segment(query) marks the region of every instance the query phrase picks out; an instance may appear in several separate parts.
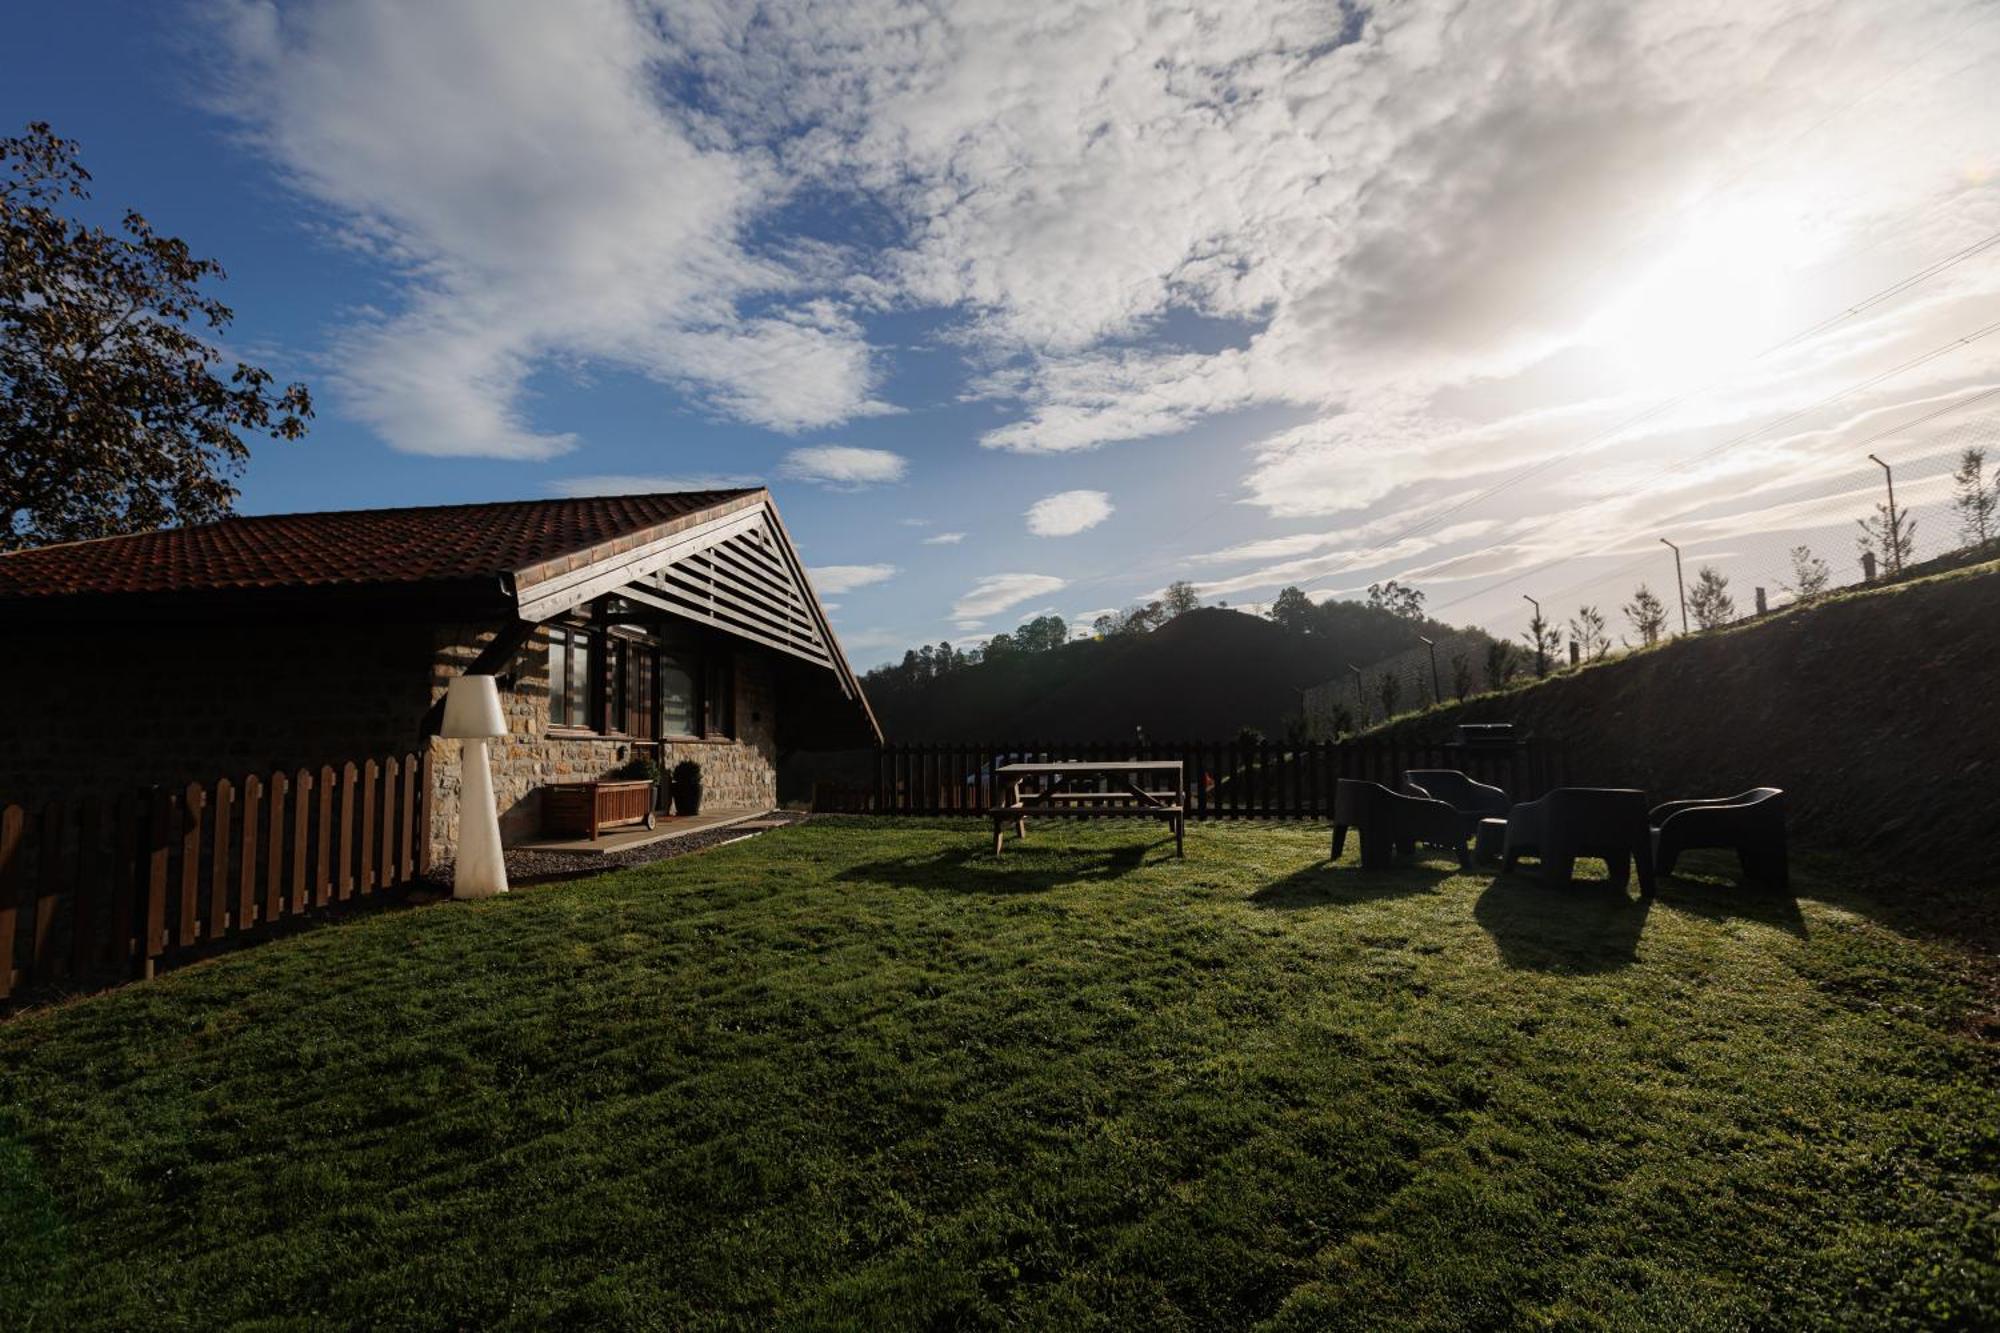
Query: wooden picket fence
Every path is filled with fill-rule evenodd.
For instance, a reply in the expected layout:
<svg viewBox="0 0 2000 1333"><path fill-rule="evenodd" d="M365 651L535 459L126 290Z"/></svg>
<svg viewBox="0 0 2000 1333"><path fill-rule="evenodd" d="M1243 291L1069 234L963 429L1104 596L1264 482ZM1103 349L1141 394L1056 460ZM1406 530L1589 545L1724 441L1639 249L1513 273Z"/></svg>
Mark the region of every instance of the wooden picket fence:
<svg viewBox="0 0 2000 1333"><path fill-rule="evenodd" d="M431 760L413 753L162 789L0 808L0 1002L42 992L87 990L206 955L226 945L272 934L283 925L398 888L430 871Z"/></svg>
<svg viewBox="0 0 2000 1333"><path fill-rule="evenodd" d="M1563 781L1560 748L1533 740L1506 747L1408 744L1384 741L1284 743L1274 742L1016 742L1003 743L895 745L877 751L873 789L825 789L815 794L815 809L906 815L983 815L994 797L993 769L1012 761L1179 760L1183 765L1190 819L1324 820L1330 816L1335 783L1342 778L1374 781L1400 790L1407 769L1452 768L1505 790L1516 800L1534 800Z"/></svg>

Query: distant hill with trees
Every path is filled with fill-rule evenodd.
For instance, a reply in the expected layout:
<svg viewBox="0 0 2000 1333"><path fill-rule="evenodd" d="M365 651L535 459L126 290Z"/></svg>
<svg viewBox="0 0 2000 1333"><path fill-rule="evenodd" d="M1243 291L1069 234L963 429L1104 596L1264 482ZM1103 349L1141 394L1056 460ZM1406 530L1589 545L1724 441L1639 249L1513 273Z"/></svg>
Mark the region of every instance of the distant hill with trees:
<svg viewBox="0 0 2000 1333"><path fill-rule="evenodd" d="M1422 649L1420 635L1465 642L1467 634L1430 620L1422 614L1422 593L1393 584L1372 588L1369 602L1313 602L1296 588L1285 589L1266 616L1199 606L1187 585L1178 585L1159 601L1099 619L1088 639L1073 639L1060 617L1040 616L970 652L943 643L910 651L901 663L871 671L863 683L887 734L894 742L1130 739L1138 727L1155 739L1226 739L1249 727L1275 739L1302 733L1305 691L1337 676Z"/></svg>

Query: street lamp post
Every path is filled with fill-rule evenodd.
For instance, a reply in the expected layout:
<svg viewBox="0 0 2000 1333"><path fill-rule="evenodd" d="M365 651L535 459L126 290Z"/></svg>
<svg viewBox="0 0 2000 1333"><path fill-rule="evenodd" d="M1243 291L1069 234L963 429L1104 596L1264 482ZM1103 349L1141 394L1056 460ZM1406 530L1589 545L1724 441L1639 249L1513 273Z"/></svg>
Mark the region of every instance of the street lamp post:
<svg viewBox="0 0 2000 1333"><path fill-rule="evenodd" d="M1891 573L1901 573L1901 532L1893 485L1893 471L1890 465L1871 453L1866 456L1884 470L1887 484L1888 506L1888 529L1885 535L1885 560Z"/></svg>
<svg viewBox="0 0 2000 1333"><path fill-rule="evenodd" d="M1684 637L1688 632L1688 620L1681 550L1676 544L1662 537L1658 540L1674 551L1676 566L1676 580Z"/></svg>
<svg viewBox="0 0 2000 1333"><path fill-rule="evenodd" d="M1544 643L1545 636L1544 625L1539 603L1535 598L1523 594L1523 599L1529 601L1534 610L1534 618L1530 628L1534 638L1536 653L1536 668L1538 678L1547 676L1547 667Z"/></svg>
<svg viewBox="0 0 2000 1333"><path fill-rule="evenodd" d="M1431 672L1433 679L1434 704L1441 704L1441 688L1435 649L1436 645L1433 639L1423 636L1419 636L1421 642L1426 645L1429 650Z"/></svg>
<svg viewBox="0 0 2000 1333"><path fill-rule="evenodd" d="M1363 685L1363 679L1361 669L1349 662L1349 669L1353 676L1356 688L1357 706L1356 718L1359 723L1365 723L1367 714Z"/></svg>

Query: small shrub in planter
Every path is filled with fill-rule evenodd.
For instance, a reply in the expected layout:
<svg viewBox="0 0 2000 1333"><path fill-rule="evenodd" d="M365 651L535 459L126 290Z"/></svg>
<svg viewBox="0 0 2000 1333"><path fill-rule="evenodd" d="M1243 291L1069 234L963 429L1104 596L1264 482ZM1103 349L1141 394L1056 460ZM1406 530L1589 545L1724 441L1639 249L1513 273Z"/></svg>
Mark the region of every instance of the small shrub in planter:
<svg viewBox="0 0 2000 1333"><path fill-rule="evenodd" d="M702 777L700 765L693 760L684 760L673 767L670 785L677 814L690 816L699 814L702 799Z"/></svg>
<svg viewBox="0 0 2000 1333"><path fill-rule="evenodd" d="M653 784L655 789L654 806L662 812L670 812L671 807L669 787L666 772L658 762L650 758L641 756L632 759L612 773L611 777L628 780L644 780Z"/></svg>

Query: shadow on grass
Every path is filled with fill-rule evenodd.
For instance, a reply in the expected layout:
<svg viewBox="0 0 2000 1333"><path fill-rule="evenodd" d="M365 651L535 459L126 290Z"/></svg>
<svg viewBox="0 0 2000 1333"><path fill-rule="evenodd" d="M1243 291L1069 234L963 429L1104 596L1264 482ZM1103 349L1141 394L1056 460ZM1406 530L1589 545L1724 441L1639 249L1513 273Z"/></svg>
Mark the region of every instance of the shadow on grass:
<svg viewBox="0 0 2000 1333"><path fill-rule="evenodd" d="M1719 857L1706 861L1688 858L1674 875L1660 877L1656 899L1660 905L1713 922L1732 920L1750 921L1777 928L1804 940L1809 932L1795 895L1729 874L1727 860Z"/></svg>
<svg viewBox="0 0 2000 1333"><path fill-rule="evenodd" d="M1454 867L1409 864L1382 871L1363 870L1357 866L1321 862L1263 886L1248 897L1252 904L1262 909L1287 911L1331 907L1434 892L1459 871Z"/></svg>
<svg viewBox="0 0 2000 1333"><path fill-rule="evenodd" d="M1495 877L1474 906L1474 919L1493 939L1508 967L1555 973L1588 974L1621 970L1637 961L1636 947L1653 901L1614 887L1605 880L1581 878L1566 888L1545 884L1536 873L1517 873Z"/></svg>
<svg viewBox="0 0 2000 1333"><path fill-rule="evenodd" d="M858 864L835 875L836 881L890 885L939 893L1002 895L1034 894L1081 882L1116 880L1142 867L1150 853L1163 852L1166 859L1173 860L1171 838L1163 842L1090 849L1009 841L1005 855L995 858L990 843Z"/></svg>

